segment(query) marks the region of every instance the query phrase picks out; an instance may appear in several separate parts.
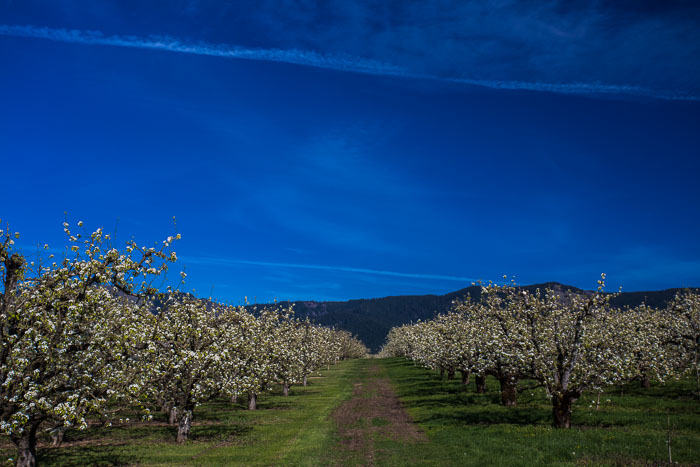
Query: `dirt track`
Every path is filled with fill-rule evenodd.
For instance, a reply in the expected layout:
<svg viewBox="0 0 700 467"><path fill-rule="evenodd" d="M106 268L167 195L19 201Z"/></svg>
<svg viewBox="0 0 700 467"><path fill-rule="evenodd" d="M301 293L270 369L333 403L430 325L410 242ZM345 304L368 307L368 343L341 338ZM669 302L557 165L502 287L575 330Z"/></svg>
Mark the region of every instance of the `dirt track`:
<svg viewBox="0 0 700 467"><path fill-rule="evenodd" d="M339 449L354 455L361 456L364 460L363 465L374 465L376 458L375 440L384 437L401 442L421 442L426 440L425 435L419 431L417 426L402 406L387 377L382 375L382 370L378 365L374 364L368 368L363 380L355 382L352 398L342 403L333 413L341 438Z"/></svg>

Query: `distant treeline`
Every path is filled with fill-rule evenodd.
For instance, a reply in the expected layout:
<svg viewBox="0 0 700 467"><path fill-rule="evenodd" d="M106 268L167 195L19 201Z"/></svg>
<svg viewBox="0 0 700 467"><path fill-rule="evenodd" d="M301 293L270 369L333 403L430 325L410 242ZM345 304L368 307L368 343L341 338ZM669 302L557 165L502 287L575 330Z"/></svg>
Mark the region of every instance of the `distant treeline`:
<svg viewBox="0 0 700 467"><path fill-rule="evenodd" d="M420 320L428 320L449 310L453 301L468 296L477 301L481 299L481 286L472 286L443 295L418 295L392 296L381 298L352 300L340 302L324 302L300 301L292 302L297 317L310 317L315 323L326 326L332 326L350 331L360 339L374 352L378 351L385 341L388 332L392 327ZM675 288L658 291L623 292L613 297L610 303L613 307L623 308L628 306L632 307L645 303L651 307L664 308L681 289ZM531 292L538 288L542 289L549 288L562 291L583 294L592 292L554 282L523 286L523 289Z"/></svg>

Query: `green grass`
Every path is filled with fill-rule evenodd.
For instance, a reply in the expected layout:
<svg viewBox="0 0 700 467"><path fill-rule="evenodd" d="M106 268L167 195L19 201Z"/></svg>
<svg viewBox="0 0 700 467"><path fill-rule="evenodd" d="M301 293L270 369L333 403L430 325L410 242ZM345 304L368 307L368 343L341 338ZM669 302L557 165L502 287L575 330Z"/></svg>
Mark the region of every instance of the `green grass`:
<svg viewBox="0 0 700 467"><path fill-rule="evenodd" d="M413 459L417 465L622 465L668 462L666 439L668 411L672 428L672 461L687 464L700 464L700 402L691 396L693 387L690 381L674 382L645 389L634 383L621 388L612 388L602 395L599 411L595 409L596 394L585 394L575 406L570 430L558 430L551 427L551 407L542 389L520 393L517 407L509 408L499 405L499 385L494 379L487 379L488 390L487 394L476 394L474 382L465 387L458 381L441 381L436 373L422 369L403 359L385 359L380 362L387 370L397 393L409 413L428 435L430 442L423 445L392 446L390 441L385 442L385 465L401 465L401 459Z"/></svg>
<svg viewBox="0 0 700 467"><path fill-rule="evenodd" d="M344 361L322 373L323 377L311 379L308 388L293 386L290 397L269 394L259 397L259 410L252 412L244 410L245 399L235 406L224 400L216 400L197 409L195 421L204 423L193 427L190 441L182 446L175 443L175 428L171 426L134 424L67 432L66 441L84 443L57 448L41 447L38 452L41 465L320 465L356 465L368 462L364 454L341 449L332 412L343 401L351 397L354 383L388 375L403 404L429 440L418 442L398 441L380 433L376 428L391 423L380 415L363 421L361 428L373 429L374 464L391 466L416 465L600 465L661 464L668 460L666 441L668 411L672 427L673 461L682 464L700 464L700 401L692 398L693 382L686 380L644 389L635 384L610 389L600 397L600 410L595 409L596 394L587 394L574 406L573 429L557 430L551 427L551 407L541 389L520 393L517 407L507 408L499 404L498 383L489 377L487 394L476 394L473 382L465 387L458 381L440 380L437 373L425 370L402 359ZM5 436L0 438L0 460L15 456L14 449ZM368 369L378 363L383 368L380 374L369 374ZM158 413L157 420L163 422L165 417Z"/></svg>
<svg viewBox="0 0 700 467"><path fill-rule="evenodd" d="M289 396L266 394L259 396L259 409L251 412L244 409L245 399L235 405L225 400L217 400L197 408L195 412L195 423L202 422L206 424L193 426L190 441L183 445L175 444L176 428L171 426L118 426L66 432L66 442L85 441L85 445L38 448L39 465L288 465L310 466L322 464L326 454L336 443L334 422L330 416L332 410L352 394L353 360L331 366L330 372L323 369L321 378L310 378L308 387L292 386ZM15 456L15 450L6 437L0 437L0 460ZM165 421L165 416L157 413L155 421ZM48 441L45 436L39 441Z"/></svg>

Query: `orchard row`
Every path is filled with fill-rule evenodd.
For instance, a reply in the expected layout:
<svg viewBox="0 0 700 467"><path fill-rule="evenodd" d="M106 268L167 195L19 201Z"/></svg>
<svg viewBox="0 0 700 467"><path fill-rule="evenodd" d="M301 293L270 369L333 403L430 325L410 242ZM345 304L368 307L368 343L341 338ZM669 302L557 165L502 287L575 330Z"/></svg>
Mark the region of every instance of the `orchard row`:
<svg viewBox="0 0 700 467"><path fill-rule="evenodd" d="M513 284L501 286L490 284L482 288L482 298L478 302L468 299L454 302L450 312L429 321L392 328L382 353L388 356L403 356L452 377L460 370L464 383L475 375L477 391L483 392L485 375L492 375L500 382L503 405L515 405L524 379L544 387L552 403L554 426L561 428L570 428L573 403L587 390L601 390L606 386L638 379L646 386L652 380L660 381L689 372L694 373L697 391L700 385L700 295L687 291L679 295L662 310L642 305L635 308L617 309L610 305L611 294L603 293L605 275L602 275L597 291L583 294L563 293L548 289L529 292Z"/></svg>
<svg viewBox="0 0 700 467"><path fill-rule="evenodd" d="M367 348L347 332L324 328L294 317L292 308L228 306L196 298L167 288L167 293L160 293L155 286L177 257L170 247L179 236L170 237L156 247L143 247L130 240L122 251L111 246L111 238L100 229L90 234L72 233L69 224L63 223L70 244L60 259L53 256L47 245L36 261L30 261L13 247L18 234L0 230L0 277L3 283L0 298L0 432L7 434L18 447L17 465L35 465L37 430L53 428L58 434L70 427L87 428L87 416L97 416L114 407L140 406L146 419L154 409L170 413L170 422L178 424L177 442L186 441L197 406L216 397L247 397L249 409L255 409L258 395L280 384L286 394L292 384L303 383L314 370L342 359L366 356Z"/></svg>

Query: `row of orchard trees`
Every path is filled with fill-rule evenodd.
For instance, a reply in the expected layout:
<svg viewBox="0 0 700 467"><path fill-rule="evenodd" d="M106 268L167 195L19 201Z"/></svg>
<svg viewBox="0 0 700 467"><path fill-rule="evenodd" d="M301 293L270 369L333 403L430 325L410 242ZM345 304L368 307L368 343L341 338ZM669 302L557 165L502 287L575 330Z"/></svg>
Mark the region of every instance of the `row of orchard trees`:
<svg viewBox="0 0 700 467"><path fill-rule="evenodd" d="M45 252L44 261L30 262L13 247L18 234L0 230L0 419L0 432L7 434L18 447L17 465L35 465L37 430L50 427L60 431L70 427L86 428L86 416L103 413L109 408L126 404L142 406L146 416L153 408L170 413L171 423L178 424L177 441L187 440L196 406L215 397L247 395L250 409L255 409L257 395L280 383L286 395L291 384L303 382L316 369L344 358L364 357L368 350L347 332L323 328L294 317L292 308L260 308L225 306L178 293L159 294L153 285L177 258L170 248L179 236L169 238L155 247L143 247L130 240L123 251L110 247L111 239L100 229L90 234L73 234L66 222L63 226L71 245L60 260Z"/></svg>
<svg viewBox="0 0 700 467"><path fill-rule="evenodd" d="M569 429L573 404L585 390L601 390L605 386L638 379L646 386L652 378L659 381L692 370L696 379L696 390L700 385L700 296L689 291L679 295L663 310L642 305L635 308L617 309L610 306L611 295L603 292L605 275L602 275L597 292L583 295L559 293L549 289L529 292L514 285L498 286L491 284L482 288L482 299L478 302L467 299L455 302L450 312L429 321L393 328L383 350L384 354L407 357L429 368L448 373L451 378L459 370L465 383L474 374L478 391L483 392L485 375L492 375L500 381L503 405L515 405L521 380L532 380L545 388L552 404L554 426Z"/></svg>

